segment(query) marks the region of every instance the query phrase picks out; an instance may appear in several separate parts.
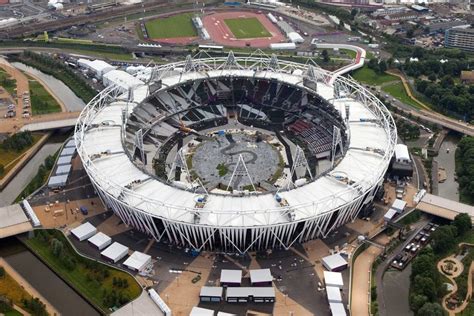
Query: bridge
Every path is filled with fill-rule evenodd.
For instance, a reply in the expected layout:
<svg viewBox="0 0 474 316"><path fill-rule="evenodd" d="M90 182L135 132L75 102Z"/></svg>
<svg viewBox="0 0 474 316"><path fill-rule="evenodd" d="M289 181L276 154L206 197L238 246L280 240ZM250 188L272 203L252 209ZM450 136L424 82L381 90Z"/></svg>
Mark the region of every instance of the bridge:
<svg viewBox="0 0 474 316"><path fill-rule="evenodd" d="M416 208L424 212L440 217L447 219L452 220L460 213L467 213L471 218L471 220L474 224L474 206L469 205L454 201L438 196L426 193L421 199Z"/></svg>
<svg viewBox="0 0 474 316"><path fill-rule="evenodd" d="M30 231L33 227L25 213L19 203L0 208L0 239Z"/></svg>
<svg viewBox="0 0 474 316"><path fill-rule="evenodd" d="M39 122L35 122L29 123L25 125L20 128L20 131L32 131L30 132L38 131L42 131L56 129L74 127L77 121L77 118L71 118L69 119L53 120L49 121Z"/></svg>

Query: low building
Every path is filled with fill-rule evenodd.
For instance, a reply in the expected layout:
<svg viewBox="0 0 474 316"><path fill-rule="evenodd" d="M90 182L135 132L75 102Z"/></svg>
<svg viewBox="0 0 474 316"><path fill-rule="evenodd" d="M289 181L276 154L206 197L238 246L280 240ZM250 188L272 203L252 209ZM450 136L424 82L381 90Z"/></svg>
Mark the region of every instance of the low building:
<svg viewBox="0 0 474 316"><path fill-rule="evenodd" d="M229 303L245 303L249 302L260 303L275 303L275 291L273 287L228 287L226 293L226 301Z"/></svg>
<svg viewBox="0 0 474 316"><path fill-rule="evenodd" d="M470 70L472 71L461 71L461 74L460 79L463 84L474 84L474 70Z"/></svg>
<svg viewBox="0 0 474 316"><path fill-rule="evenodd" d="M69 174L71 170L71 164L66 164L64 165L58 165L55 174L58 175Z"/></svg>
<svg viewBox="0 0 474 316"><path fill-rule="evenodd" d="M232 287L241 286L242 272L241 270L234 270L222 269L221 272L220 281L220 285L223 286Z"/></svg>
<svg viewBox="0 0 474 316"><path fill-rule="evenodd" d="M151 263L151 256L141 252L137 251L136 251L132 253L132 255L122 264L131 270L140 272L144 271L147 266Z"/></svg>
<svg viewBox="0 0 474 316"><path fill-rule="evenodd" d="M71 234L76 237L79 241L82 241L91 237L97 233L97 229L93 225L88 222L85 223L71 230Z"/></svg>
<svg viewBox="0 0 474 316"><path fill-rule="evenodd" d="M273 277L272 277L270 269L257 269L255 270L250 270L250 277L251 285L254 286L272 286Z"/></svg>
<svg viewBox="0 0 474 316"><path fill-rule="evenodd" d="M221 302L223 298L223 287L214 287L204 286L201 288L200 295L200 301L203 302Z"/></svg>
<svg viewBox="0 0 474 316"><path fill-rule="evenodd" d="M48 182L48 188L53 189L57 189L62 188L66 185L68 178L68 174L63 174L65 175L54 176L50 177L49 181Z"/></svg>
<svg viewBox="0 0 474 316"><path fill-rule="evenodd" d="M384 220L385 222L389 222L393 220L396 216L398 213L395 209L391 208L385 213L384 218Z"/></svg>
<svg viewBox="0 0 474 316"><path fill-rule="evenodd" d="M101 256L102 256L106 259L113 262L114 263L116 263L122 259L128 254L129 248L117 242L115 242L103 251L101 252Z"/></svg>
<svg viewBox="0 0 474 316"><path fill-rule="evenodd" d="M123 92L127 92L131 89L145 84L140 80L124 71L118 70L111 70L103 75L103 82L104 86L117 85Z"/></svg>
<svg viewBox="0 0 474 316"><path fill-rule="evenodd" d="M98 233L88 239L88 242L99 250L101 250L105 248L111 244L112 242L112 238L107 235L101 232L98 232Z"/></svg>
<svg viewBox="0 0 474 316"><path fill-rule="evenodd" d="M392 176L397 177L411 177L413 174L413 170L412 161L407 146L403 144L397 144L395 147L395 151L394 156L391 162L391 172Z"/></svg>
<svg viewBox="0 0 474 316"><path fill-rule="evenodd" d="M322 258L322 263L325 268L330 271L334 272L338 272L343 270L347 268L347 262L339 253L337 254L332 255Z"/></svg>
<svg viewBox="0 0 474 316"><path fill-rule="evenodd" d="M324 278L324 282L326 286L335 287L342 289L343 287L343 281L342 274L338 272L333 272L325 271L323 272Z"/></svg>
<svg viewBox="0 0 474 316"><path fill-rule="evenodd" d="M404 210L407 204L405 201L399 199L395 199L395 200L392 205L391 208L397 211L397 213L402 213Z"/></svg>
<svg viewBox="0 0 474 316"><path fill-rule="evenodd" d="M469 51L474 51L474 28L462 27L457 27L446 30L445 35L445 46L448 48L458 48L462 50Z"/></svg>

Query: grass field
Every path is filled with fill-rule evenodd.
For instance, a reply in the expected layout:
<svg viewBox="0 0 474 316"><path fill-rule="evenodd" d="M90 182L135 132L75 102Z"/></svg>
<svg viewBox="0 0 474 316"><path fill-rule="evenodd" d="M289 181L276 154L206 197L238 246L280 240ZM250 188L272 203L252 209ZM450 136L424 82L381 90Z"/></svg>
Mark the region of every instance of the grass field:
<svg viewBox="0 0 474 316"><path fill-rule="evenodd" d="M22 152L18 152L11 150L6 150L2 148L0 148L0 164L4 166L4 173L0 175L0 179L1 179L18 163L20 159L16 159L19 158L24 153L30 149L33 146L41 139L42 135L43 134L32 134L34 141L30 148L25 148Z"/></svg>
<svg viewBox="0 0 474 316"><path fill-rule="evenodd" d="M401 81L399 81L399 82L382 87L383 91L389 94L393 97L408 105L412 106L416 108L420 108L420 105L409 97Z"/></svg>
<svg viewBox="0 0 474 316"><path fill-rule="evenodd" d="M13 277L6 273L3 277L0 277L0 296L5 296L13 301L13 303L19 306L23 306L22 299L30 299L31 295L28 293L26 291Z"/></svg>
<svg viewBox="0 0 474 316"><path fill-rule="evenodd" d="M61 108L57 101L52 97L38 81L34 80L29 80L30 96L31 107L33 115L44 114L57 112L61 112Z"/></svg>
<svg viewBox="0 0 474 316"><path fill-rule="evenodd" d="M67 255L74 257L77 262L77 266L72 270L66 269L59 258L53 255L49 243L42 241L37 237L26 240L26 244L31 248L58 274L69 282L87 298L104 311L109 311L104 302L105 292L115 291L128 297L129 300L133 300L141 294L141 287L131 275L117 269L97 263L109 271L109 275L99 282L95 279L94 271L87 267L86 262L92 262L92 260L84 258L78 255L63 235L59 231L45 230L53 237L61 241L65 246L64 250ZM128 288L118 288L113 285L113 278L127 279L128 283Z"/></svg>
<svg viewBox="0 0 474 316"><path fill-rule="evenodd" d="M175 15L165 18L154 19L146 22L145 21L145 25L149 38L154 39L176 38L183 37L194 37L198 35L196 30L192 23L192 13L186 13L184 14Z"/></svg>
<svg viewBox="0 0 474 316"><path fill-rule="evenodd" d="M253 17L254 18L245 18L225 19L224 22L229 28L233 34L237 39L258 38L267 37L271 37L271 35L266 29L260 22L257 18Z"/></svg>
<svg viewBox="0 0 474 316"><path fill-rule="evenodd" d="M367 66L363 66L365 67L359 69L354 72L353 72L352 76L356 81L371 85L380 85L388 82L400 80L396 77L391 75L385 74L379 74L374 71Z"/></svg>

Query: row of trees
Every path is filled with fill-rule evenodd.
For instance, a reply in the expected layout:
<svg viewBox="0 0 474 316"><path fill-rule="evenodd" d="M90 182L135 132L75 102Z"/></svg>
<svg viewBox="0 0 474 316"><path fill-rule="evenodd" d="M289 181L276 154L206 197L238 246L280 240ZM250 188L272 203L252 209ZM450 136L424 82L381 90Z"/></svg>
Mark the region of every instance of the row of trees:
<svg viewBox="0 0 474 316"><path fill-rule="evenodd" d="M20 132L6 138L0 145L1 148L5 150L11 150L19 152L32 145L34 141L34 139L30 131L26 131L24 132Z"/></svg>
<svg viewBox="0 0 474 316"><path fill-rule="evenodd" d="M456 173L458 177L459 189L461 201L472 204L474 204L474 137L466 137L468 136L462 138L457 147L455 156L456 162Z"/></svg>
<svg viewBox="0 0 474 316"><path fill-rule="evenodd" d="M35 191L41 187L44 183L49 173L54 165L55 159L56 159L56 155L50 155L45 159L44 163L39 166L37 174L35 176L19 196L19 198L23 198L28 196Z"/></svg>

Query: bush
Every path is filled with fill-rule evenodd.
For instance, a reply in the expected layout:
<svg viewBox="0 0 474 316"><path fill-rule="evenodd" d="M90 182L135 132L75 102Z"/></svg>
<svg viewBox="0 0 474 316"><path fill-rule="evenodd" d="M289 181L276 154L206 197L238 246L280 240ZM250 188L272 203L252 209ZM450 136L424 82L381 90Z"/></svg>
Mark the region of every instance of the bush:
<svg viewBox="0 0 474 316"><path fill-rule="evenodd" d="M5 150L11 150L19 152L28 147L32 145L34 141L32 134L28 131L24 131L26 132L20 132L13 135L5 139L0 146Z"/></svg>

